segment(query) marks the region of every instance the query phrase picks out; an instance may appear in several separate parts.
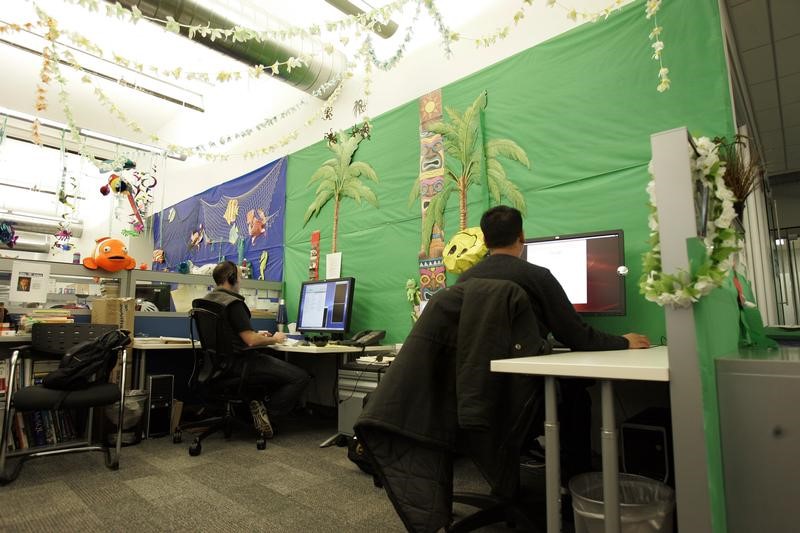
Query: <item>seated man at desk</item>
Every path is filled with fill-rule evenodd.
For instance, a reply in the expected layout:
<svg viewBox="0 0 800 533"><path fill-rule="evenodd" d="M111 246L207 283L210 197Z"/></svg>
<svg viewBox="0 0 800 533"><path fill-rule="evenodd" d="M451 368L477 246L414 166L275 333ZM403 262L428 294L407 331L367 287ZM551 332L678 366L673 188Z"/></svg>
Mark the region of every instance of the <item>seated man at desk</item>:
<svg viewBox="0 0 800 533"><path fill-rule="evenodd" d="M289 414L297 405L299 400L311 378L306 371L283 360L263 352L254 353L248 364L248 383L262 384L271 390L271 394L265 404L259 400L250 402L251 411L256 424L268 438L272 436L273 432L269 417L280 417ZM255 332L250 321L250 311L239 291L239 269L232 261L223 261L214 268L212 275L217 287L203 298L225 306L229 325L234 333L234 350L248 347L267 346L283 342L286 335L279 331L273 334ZM242 372L240 367L229 370L233 372Z"/></svg>
<svg viewBox="0 0 800 533"><path fill-rule="evenodd" d="M635 333L629 333L622 336L612 335L598 330L587 324L575 310L561 285L547 269L530 263L522 258L525 240L521 212L514 208L501 205L490 209L482 215L480 225L490 255L459 276L458 283L473 278L510 280L521 286L527 294L538 320L539 330L544 338L551 333L555 339L569 348L582 351L648 348L651 344L646 336ZM586 389L593 381L580 379L560 379L560 417L564 439L562 449L567 457L564 465L570 465L576 473L591 470L590 417L590 400ZM548 345L544 353L549 353L552 347Z"/></svg>

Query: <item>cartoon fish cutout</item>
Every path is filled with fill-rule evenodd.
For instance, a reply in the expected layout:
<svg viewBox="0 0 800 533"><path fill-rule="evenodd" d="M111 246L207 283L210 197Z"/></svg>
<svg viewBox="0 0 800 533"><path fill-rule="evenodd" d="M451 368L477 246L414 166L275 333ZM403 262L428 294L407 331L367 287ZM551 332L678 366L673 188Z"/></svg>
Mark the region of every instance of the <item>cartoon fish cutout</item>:
<svg viewBox="0 0 800 533"><path fill-rule="evenodd" d="M232 224L230 231L229 230L228 242L235 245L239 239L239 235L238 228L235 224L233 226Z"/></svg>
<svg viewBox="0 0 800 533"><path fill-rule="evenodd" d="M174 208L170 208L170 209L168 212L168 217L167 215L168 221L169 223L173 222L176 216L176 211Z"/></svg>
<svg viewBox="0 0 800 533"><path fill-rule="evenodd" d="M239 204L237 199L230 199L228 202L225 213L224 213L223 217L230 226L235 221L238 216L239 210Z"/></svg>
<svg viewBox="0 0 800 533"><path fill-rule="evenodd" d="M96 240L96 245L92 256L83 259L83 265L87 268L95 270L99 268L111 272L116 272L124 269L131 270L136 267L136 260L128 255L128 250L126 245L121 240L108 237L103 237Z"/></svg>
<svg viewBox="0 0 800 533"><path fill-rule="evenodd" d="M265 272L268 260L269 254L266 250L261 253L259 261L259 267L260 275L259 279L264 280L265 278Z"/></svg>

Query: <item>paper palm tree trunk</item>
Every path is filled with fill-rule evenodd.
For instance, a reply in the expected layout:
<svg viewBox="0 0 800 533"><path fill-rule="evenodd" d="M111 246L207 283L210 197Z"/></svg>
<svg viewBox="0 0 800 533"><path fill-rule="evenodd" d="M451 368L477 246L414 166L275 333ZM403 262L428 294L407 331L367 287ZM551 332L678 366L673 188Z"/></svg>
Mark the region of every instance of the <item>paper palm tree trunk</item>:
<svg viewBox="0 0 800 533"><path fill-rule="evenodd" d="M332 253L336 253L337 249L338 224L339 222L339 213L340 199L338 196L335 198L334 211L333 229L332 236Z"/></svg>

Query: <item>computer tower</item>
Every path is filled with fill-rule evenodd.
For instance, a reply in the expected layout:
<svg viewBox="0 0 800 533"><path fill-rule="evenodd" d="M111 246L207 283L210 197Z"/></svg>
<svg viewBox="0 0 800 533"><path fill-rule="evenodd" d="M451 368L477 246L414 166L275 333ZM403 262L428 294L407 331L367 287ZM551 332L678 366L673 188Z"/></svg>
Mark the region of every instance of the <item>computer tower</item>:
<svg viewBox="0 0 800 533"><path fill-rule="evenodd" d="M669 408L659 408L651 407L639 413L621 424L622 461L623 471L627 473L640 475L666 483L674 487L674 468L672 446L671 414Z"/></svg>
<svg viewBox="0 0 800 533"><path fill-rule="evenodd" d="M147 414L146 437L151 438L163 436L171 434L172 430L171 426L171 418L173 403L174 375L161 374L159 375L148 375L147 382L147 388L149 392L149 398Z"/></svg>

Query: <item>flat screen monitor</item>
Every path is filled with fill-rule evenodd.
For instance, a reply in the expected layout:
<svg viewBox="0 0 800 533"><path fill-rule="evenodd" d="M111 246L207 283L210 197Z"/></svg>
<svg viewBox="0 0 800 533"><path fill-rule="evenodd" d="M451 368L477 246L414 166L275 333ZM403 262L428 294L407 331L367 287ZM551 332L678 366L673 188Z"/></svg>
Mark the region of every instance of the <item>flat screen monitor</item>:
<svg viewBox="0 0 800 533"><path fill-rule="evenodd" d="M578 313L596 315L624 315L626 311L625 276L617 271L624 263L624 246L622 229L598 232L529 239L525 241L525 249L524 258L529 262L548 269L561 284L574 307Z"/></svg>
<svg viewBox="0 0 800 533"><path fill-rule="evenodd" d="M297 330L303 333L310 332L326 332L338 335L346 333L350 326L355 279L351 277L313 281L304 281L301 286L300 297L298 311Z"/></svg>

